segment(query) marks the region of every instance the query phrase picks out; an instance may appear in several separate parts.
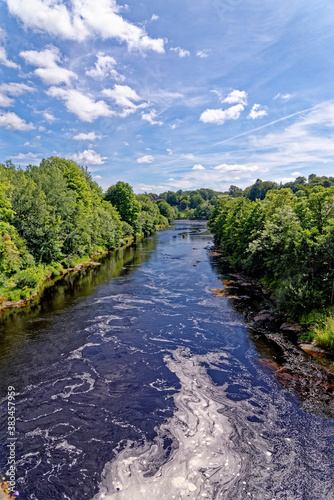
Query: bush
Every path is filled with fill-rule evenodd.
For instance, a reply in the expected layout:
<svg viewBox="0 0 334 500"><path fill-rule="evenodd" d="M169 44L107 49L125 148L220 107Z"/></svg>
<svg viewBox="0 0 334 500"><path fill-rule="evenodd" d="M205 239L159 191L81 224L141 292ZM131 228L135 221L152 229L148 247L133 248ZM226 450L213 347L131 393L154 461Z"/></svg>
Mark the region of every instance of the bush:
<svg viewBox="0 0 334 500"><path fill-rule="evenodd" d="M34 266L24 270L20 271L12 278L15 283L17 288L22 288L20 289L28 288L32 289L36 288L40 281L44 278L45 274L44 267L38 267Z"/></svg>
<svg viewBox="0 0 334 500"><path fill-rule="evenodd" d="M334 351L334 313L330 313L326 318L321 320L316 323L311 330L311 335L314 339L314 343L318 346L328 350Z"/></svg>

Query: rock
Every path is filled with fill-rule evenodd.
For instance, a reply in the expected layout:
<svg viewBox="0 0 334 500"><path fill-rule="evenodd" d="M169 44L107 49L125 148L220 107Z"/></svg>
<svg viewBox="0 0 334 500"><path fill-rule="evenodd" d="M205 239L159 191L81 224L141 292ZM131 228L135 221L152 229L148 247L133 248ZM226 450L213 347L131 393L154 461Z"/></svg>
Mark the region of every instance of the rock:
<svg viewBox="0 0 334 500"><path fill-rule="evenodd" d="M326 355L326 351L317 347L312 344L299 344L299 346L302 350L311 355L314 357L325 357Z"/></svg>
<svg viewBox="0 0 334 500"><path fill-rule="evenodd" d="M102 264L99 262L91 261L90 264L92 266L99 266Z"/></svg>
<svg viewBox="0 0 334 500"><path fill-rule="evenodd" d="M6 300L2 302L1 306L4 307L10 307L14 305L15 303L10 301L6 301Z"/></svg>
<svg viewBox="0 0 334 500"><path fill-rule="evenodd" d="M256 316L253 318L254 322L259 323L263 323L271 321L274 321L274 319L272 315L267 313L263 314L260 314Z"/></svg>
<svg viewBox="0 0 334 500"><path fill-rule="evenodd" d="M210 289L210 290L213 294L217 296L221 296L225 297L226 295L226 293L224 289L220 288L215 288L217 289Z"/></svg>
<svg viewBox="0 0 334 500"><path fill-rule="evenodd" d="M301 329L300 325L298 324L283 323L280 327L281 332L282 331L291 332L299 332Z"/></svg>

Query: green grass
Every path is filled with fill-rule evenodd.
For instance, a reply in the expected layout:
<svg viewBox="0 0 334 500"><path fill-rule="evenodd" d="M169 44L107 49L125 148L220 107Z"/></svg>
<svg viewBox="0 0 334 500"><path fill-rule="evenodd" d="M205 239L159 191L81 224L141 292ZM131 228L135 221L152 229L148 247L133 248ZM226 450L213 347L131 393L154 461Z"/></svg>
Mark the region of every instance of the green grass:
<svg viewBox="0 0 334 500"><path fill-rule="evenodd" d="M303 335L303 339L314 342L314 344L320 347L330 351L334 351L334 309L333 307L328 310L322 311L312 311L307 315L303 317L301 323L310 327L309 331Z"/></svg>

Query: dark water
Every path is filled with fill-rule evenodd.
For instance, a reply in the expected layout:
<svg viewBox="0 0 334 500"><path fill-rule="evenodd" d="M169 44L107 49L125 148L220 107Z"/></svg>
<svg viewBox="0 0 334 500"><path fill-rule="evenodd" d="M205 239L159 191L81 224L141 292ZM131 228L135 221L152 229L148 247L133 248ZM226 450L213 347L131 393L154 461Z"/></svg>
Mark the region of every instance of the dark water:
<svg viewBox="0 0 334 500"><path fill-rule="evenodd" d="M181 223L107 259L101 267L92 269L83 274L68 276L65 282L46 292L46 297L36 311L7 320L0 329L1 442L6 445L6 394L9 384L17 390L17 441L16 448L18 488L22 499L45 500L159 499L217 499L297 500L334 499L334 422L328 410L332 400L332 392L322 387L317 399L306 399L279 381L268 367L258 362L267 351L273 357L273 346L246 328L242 318L227 298L214 296L209 289L223 286L218 280L219 269L208 253L213 241L202 223ZM7 458L4 445L0 466L4 470Z"/></svg>

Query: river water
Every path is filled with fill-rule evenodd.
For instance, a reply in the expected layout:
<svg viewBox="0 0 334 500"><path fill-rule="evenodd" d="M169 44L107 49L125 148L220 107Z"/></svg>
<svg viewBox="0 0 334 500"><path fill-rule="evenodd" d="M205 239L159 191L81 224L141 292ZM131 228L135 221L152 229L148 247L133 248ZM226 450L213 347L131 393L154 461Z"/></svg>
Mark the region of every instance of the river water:
<svg viewBox="0 0 334 500"><path fill-rule="evenodd" d="M281 383L265 363L259 362L267 351L274 360L273 347L249 331L230 299L213 295L211 289L222 287L220 267L210 253L212 237L201 222L177 222L172 228L146 239L135 247L116 252L104 260L102 267L71 275L46 292L42 303L30 312L9 317L0 327L1 443L6 444L6 395L8 385L16 388L16 433L17 487L23 500L107 500L214 499L301 500L334 499L334 421L329 410L333 392L323 387L317 398L304 398L292 388ZM1 470L6 470L7 452L4 445L0 463Z"/></svg>

